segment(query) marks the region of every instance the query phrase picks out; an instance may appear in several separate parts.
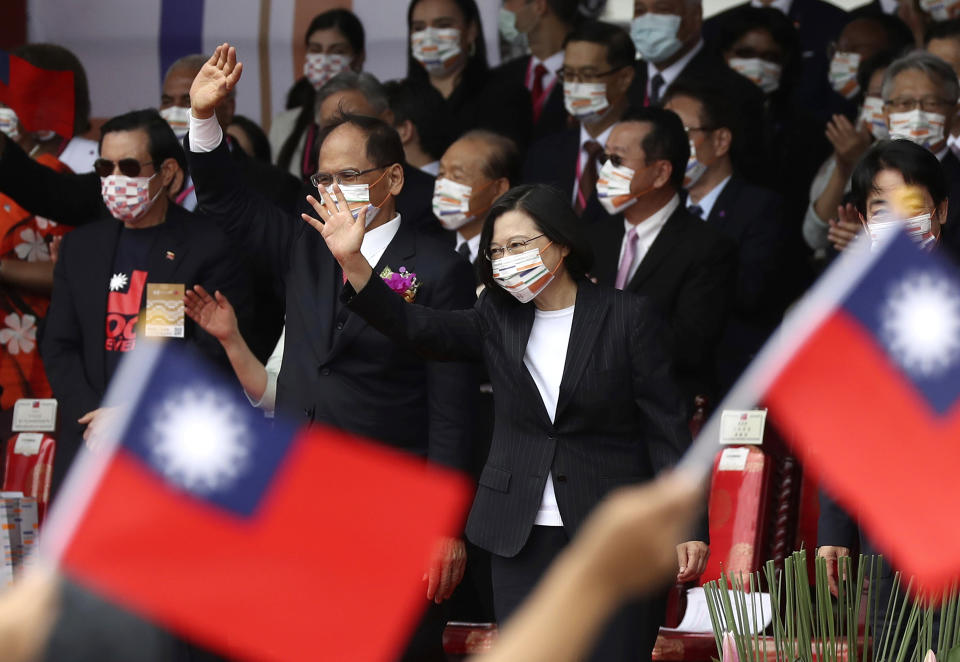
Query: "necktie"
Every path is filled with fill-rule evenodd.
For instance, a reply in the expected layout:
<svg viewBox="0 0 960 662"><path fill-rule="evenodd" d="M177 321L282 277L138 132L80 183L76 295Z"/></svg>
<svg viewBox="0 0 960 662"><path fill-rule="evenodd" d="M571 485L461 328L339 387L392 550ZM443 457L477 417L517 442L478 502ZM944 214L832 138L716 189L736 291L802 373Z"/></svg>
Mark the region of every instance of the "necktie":
<svg viewBox="0 0 960 662"><path fill-rule="evenodd" d="M630 229L626 236L626 242L618 270L615 283L615 287L620 290L624 289L629 279L630 272L636 255L636 245L638 240L635 227Z"/></svg>
<svg viewBox="0 0 960 662"><path fill-rule="evenodd" d="M582 213L595 189L598 176L597 171L596 162L599 155L603 149L599 143L593 140L590 140L583 144L582 150L586 153L586 161L580 175L578 182L579 188L575 206L575 210L578 214Z"/></svg>
<svg viewBox="0 0 960 662"><path fill-rule="evenodd" d="M464 241L457 248L458 253L469 261L471 256L470 246L469 248L468 242Z"/></svg>
<svg viewBox="0 0 960 662"><path fill-rule="evenodd" d="M699 205L695 204L690 204L687 208L690 213L696 216L702 220L703 218L703 209Z"/></svg>
<svg viewBox="0 0 960 662"><path fill-rule="evenodd" d="M544 87L543 82L548 70L542 63L538 63L534 69L532 86L531 91L531 98L535 123L538 120L543 103Z"/></svg>
<svg viewBox="0 0 960 662"><path fill-rule="evenodd" d="M658 105L660 100L661 91L665 83L664 79L660 73L656 73L651 80L650 105Z"/></svg>

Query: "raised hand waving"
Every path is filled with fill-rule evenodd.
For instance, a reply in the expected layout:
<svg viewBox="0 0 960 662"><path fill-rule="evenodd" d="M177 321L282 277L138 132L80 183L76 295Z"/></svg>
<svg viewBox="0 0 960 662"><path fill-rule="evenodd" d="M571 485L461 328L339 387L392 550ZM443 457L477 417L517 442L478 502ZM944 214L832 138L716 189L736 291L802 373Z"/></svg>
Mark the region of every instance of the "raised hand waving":
<svg viewBox="0 0 960 662"><path fill-rule="evenodd" d="M192 114L199 119L204 119L212 116L217 105L224 99L235 86L241 77L243 64L237 61L236 49L225 42L217 48L211 57L203 66L193 81L190 92Z"/></svg>

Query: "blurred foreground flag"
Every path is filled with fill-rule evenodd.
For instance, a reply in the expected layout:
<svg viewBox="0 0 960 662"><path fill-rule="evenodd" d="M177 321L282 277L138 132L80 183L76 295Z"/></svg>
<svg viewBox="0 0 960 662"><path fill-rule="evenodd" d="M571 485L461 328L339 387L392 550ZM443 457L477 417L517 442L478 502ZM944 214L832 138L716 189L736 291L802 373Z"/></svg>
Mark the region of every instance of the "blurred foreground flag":
<svg viewBox="0 0 960 662"><path fill-rule="evenodd" d="M0 103L10 107L17 115L20 122L27 131L51 130L66 138L72 137L74 129L74 84L72 71L56 71L39 68L16 56L0 50Z"/></svg>
<svg viewBox="0 0 960 662"><path fill-rule="evenodd" d="M960 487L960 272L942 256L921 250L905 234L897 232L871 253L862 244L842 255L793 311L720 408L745 409L762 402L771 409L771 417L806 466L821 479L826 490L859 519L869 535L904 573L916 576L926 593L936 593L960 577L960 527L956 526ZM716 452L718 416L706 426L688 463L701 464L703 458Z"/></svg>
<svg viewBox="0 0 960 662"><path fill-rule="evenodd" d="M102 452L84 452L58 498L40 544L73 579L200 644L240 659L275 661L321 660L386 661L397 657L427 603L422 575L439 536L456 536L470 495L464 479L393 451L353 439L325 427L297 433L280 425L272 426L244 400L237 386L223 384L194 354L170 344L139 343L136 352L121 365L106 401L121 404L113 417L109 437L123 440Z"/></svg>

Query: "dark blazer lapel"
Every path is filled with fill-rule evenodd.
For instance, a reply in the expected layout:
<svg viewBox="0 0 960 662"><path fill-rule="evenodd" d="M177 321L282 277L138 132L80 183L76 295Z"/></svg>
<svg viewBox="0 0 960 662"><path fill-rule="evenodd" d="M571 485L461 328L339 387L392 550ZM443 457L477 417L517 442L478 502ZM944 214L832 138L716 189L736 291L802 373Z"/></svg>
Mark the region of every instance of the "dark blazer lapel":
<svg viewBox="0 0 960 662"><path fill-rule="evenodd" d="M296 293L297 311L293 311L293 303L288 301L287 314L301 315L306 328L311 329L310 342L318 362L323 363L331 350L333 321L336 314L337 298L342 281L337 263L318 234L312 231L302 232L297 237L294 250L305 252L303 260L296 260L298 270L303 271L306 277L297 278L295 273L288 275L292 280L292 288Z"/></svg>
<svg viewBox="0 0 960 662"><path fill-rule="evenodd" d="M576 178L577 165L580 152L579 146L580 132L580 128L578 124L577 127L569 130L564 134L560 152L556 157L560 159L559 164L558 172L560 176L560 185L561 189L566 195L568 199L572 198L574 182Z"/></svg>
<svg viewBox="0 0 960 662"><path fill-rule="evenodd" d="M532 401L537 403L537 413L547 425L552 425L538 388L531 374L523 361L535 318L535 305L531 302L523 304L505 306L503 317L503 338L504 350L509 364L518 370L531 395Z"/></svg>
<svg viewBox="0 0 960 662"><path fill-rule="evenodd" d="M591 227L591 231L596 232L597 238L595 244L594 267L591 275L597 278L599 283L613 287L619 265L620 251L625 231L622 215L617 215L600 221Z"/></svg>
<svg viewBox="0 0 960 662"><path fill-rule="evenodd" d="M608 310L608 306L604 304L600 288L592 283L583 282L579 285L573 319L559 392L555 420L559 418L563 410L568 403L586 366Z"/></svg>
<svg viewBox="0 0 960 662"><path fill-rule="evenodd" d="M183 263L190 248L189 242L185 241L185 224L190 222L190 218L183 218L180 207L170 205L163 229L157 237L148 257L148 283L177 283L176 275L179 268ZM186 287L191 287L196 283L182 283Z"/></svg>
<svg viewBox="0 0 960 662"><path fill-rule="evenodd" d="M727 225L730 220L730 210L739 195L741 184L737 177L733 176L724 187L712 208L708 218L707 223L717 228L721 228Z"/></svg>
<svg viewBox="0 0 960 662"><path fill-rule="evenodd" d="M416 253L416 243L414 230L408 225L401 222L395 236L387 246L383 254L373 270L373 277L379 277L386 266L397 272L401 267L406 267L415 273L415 269L410 268L411 261ZM335 356L353 341L367 325L367 321L352 312L347 315L343 330L336 336L330 355Z"/></svg>
<svg viewBox="0 0 960 662"><path fill-rule="evenodd" d="M681 225L683 220L681 214L687 213L681 205L670 216L639 265L636 272L625 289L629 291L634 291L651 275L662 260L671 253L682 237Z"/></svg>

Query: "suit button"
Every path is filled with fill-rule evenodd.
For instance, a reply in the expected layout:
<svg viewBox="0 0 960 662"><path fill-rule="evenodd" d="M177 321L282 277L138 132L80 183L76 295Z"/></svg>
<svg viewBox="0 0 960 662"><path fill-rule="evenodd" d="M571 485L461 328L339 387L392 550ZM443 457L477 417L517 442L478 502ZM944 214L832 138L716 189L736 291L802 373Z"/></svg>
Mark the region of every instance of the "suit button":
<svg viewBox="0 0 960 662"><path fill-rule="evenodd" d="M336 330L338 331L342 331L344 326L345 325L341 322L338 322L336 325Z"/></svg>
<svg viewBox="0 0 960 662"><path fill-rule="evenodd" d="M331 374L331 370L328 368L323 368L321 371L321 375L325 376L329 376Z"/></svg>
<svg viewBox="0 0 960 662"><path fill-rule="evenodd" d="M557 474L556 477L556 481L559 482L564 483L562 482L567 482L567 476L564 474Z"/></svg>

